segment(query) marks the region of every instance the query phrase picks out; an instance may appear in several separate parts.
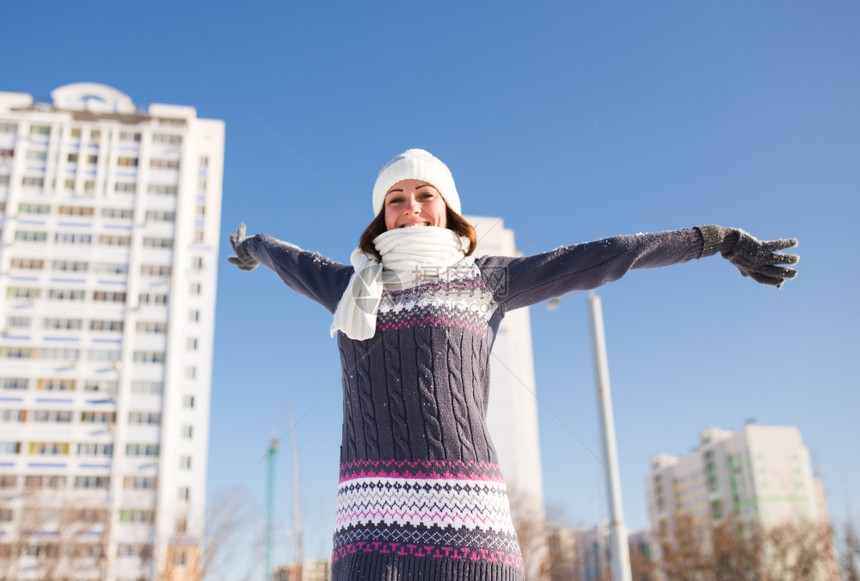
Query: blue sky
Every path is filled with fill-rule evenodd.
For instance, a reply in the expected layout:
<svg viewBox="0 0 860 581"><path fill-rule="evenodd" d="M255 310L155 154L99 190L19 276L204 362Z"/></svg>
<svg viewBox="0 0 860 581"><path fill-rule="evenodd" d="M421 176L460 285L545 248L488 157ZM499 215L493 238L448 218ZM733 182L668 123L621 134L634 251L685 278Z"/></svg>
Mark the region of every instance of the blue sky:
<svg viewBox="0 0 860 581"><path fill-rule="evenodd" d="M800 275L779 292L744 279L721 257L660 270L636 272L602 289L626 518L632 529L648 524L643 482L653 453L687 454L704 426L740 429L750 418L764 425L797 425L828 488L829 507L836 520L857 519L860 505L858 335L856 236L860 205L860 74L860 7L854 2L472 3L107 3L82 2L8 3L3 8L7 56L0 70L0 90L30 93L43 102L58 85L84 81L105 83L126 93L140 106L154 102L193 105L201 117L224 119L227 129L222 226L224 239L243 220L251 232L265 232L345 262L371 215L370 193L377 171L394 153L423 146L449 163L467 214L502 216L525 254L606 236L711 223L743 227L760 238L799 237ZM339 364L326 310L294 295L269 272L242 273L229 266L223 246L218 294L209 481L211 495L238 485L247 488L263 511L265 474L262 459L273 429L287 433L286 407L289 402L298 424L308 554L326 556L333 521L340 425ZM569 522L590 525L608 517L600 465L591 453L600 447L584 294L568 296L558 312L535 305L532 316L546 500ZM290 522L290 463L286 447L277 464L278 539L286 540Z"/></svg>

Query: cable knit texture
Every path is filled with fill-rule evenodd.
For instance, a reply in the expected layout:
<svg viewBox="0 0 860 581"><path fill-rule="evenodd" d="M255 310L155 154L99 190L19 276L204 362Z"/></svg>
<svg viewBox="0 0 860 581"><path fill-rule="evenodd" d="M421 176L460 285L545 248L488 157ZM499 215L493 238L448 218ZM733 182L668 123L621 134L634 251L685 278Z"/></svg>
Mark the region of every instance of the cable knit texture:
<svg viewBox="0 0 860 581"><path fill-rule="evenodd" d="M486 423L490 351L501 320L508 309L523 307L570 291L594 288L624 275L629 269L663 266L700 257L703 246L700 230L688 230L620 237L566 247L531 257L482 257L453 268L434 279L408 289L383 292L373 338L357 341L339 332L337 338L343 372L343 428L332 562L333 581L523 581L524 571L503 478ZM293 289L334 311L353 272L352 267L259 234L248 245L254 258L274 271Z"/></svg>

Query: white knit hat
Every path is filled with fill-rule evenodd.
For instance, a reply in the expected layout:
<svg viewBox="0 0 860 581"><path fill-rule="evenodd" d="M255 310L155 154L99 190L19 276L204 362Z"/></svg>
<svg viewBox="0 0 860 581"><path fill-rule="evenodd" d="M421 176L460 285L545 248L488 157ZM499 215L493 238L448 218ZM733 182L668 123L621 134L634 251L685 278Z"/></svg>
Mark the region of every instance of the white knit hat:
<svg viewBox="0 0 860 581"><path fill-rule="evenodd" d="M381 170L374 185L372 197L374 216L378 215L383 209L385 196L390 188L398 182L409 179L424 181L434 186L440 193L450 208L458 214L461 214L461 204L452 175L448 167L440 160L425 150L421 149L409 149L390 160Z"/></svg>

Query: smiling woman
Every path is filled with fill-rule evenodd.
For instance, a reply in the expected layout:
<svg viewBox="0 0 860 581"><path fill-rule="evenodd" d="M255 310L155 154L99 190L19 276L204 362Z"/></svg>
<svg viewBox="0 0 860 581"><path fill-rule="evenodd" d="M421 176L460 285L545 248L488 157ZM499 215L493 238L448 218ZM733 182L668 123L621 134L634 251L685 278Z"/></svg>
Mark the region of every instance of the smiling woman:
<svg viewBox="0 0 860 581"><path fill-rule="evenodd" d="M244 224L230 240L236 254L228 260L243 270L252 270L261 263L274 270L288 286L333 312L331 331L337 338L343 373L343 426L332 569L333 581L523 581L524 569L505 486L486 421L490 352L500 324L508 309L522 308L573 290L591 289L621 277L631 269L668 266L721 252L747 276L778 287L795 272L780 265L796 263L795 255L774 254L796 241L760 242L742 230L705 226L667 232L618 237L560 248L547 253L523 257L472 257L476 242L475 230L461 215L460 199L449 169L429 152L413 149L396 156L380 172L373 190L374 219L364 232L348 266L261 234L246 238Z"/></svg>

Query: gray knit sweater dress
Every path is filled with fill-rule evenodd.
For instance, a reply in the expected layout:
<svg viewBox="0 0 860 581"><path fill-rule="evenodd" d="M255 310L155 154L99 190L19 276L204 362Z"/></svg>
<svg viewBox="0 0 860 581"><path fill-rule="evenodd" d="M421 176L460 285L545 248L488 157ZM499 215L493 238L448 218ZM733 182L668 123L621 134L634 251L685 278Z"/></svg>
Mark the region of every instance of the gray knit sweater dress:
<svg viewBox="0 0 860 581"><path fill-rule="evenodd" d="M377 331L370 340L356 341L339 332L337 338L342 367L343 419L340 471L332 561L333 581L523 581L524 569L498 459L485 421L489 387L489 355L499 325L507 310L524 307L573 290L591 289L622 277L629 269L665 266L698 258L704 246L700 230L692 229L619 237L559 248L551 252L527 257L481 257L451 268L434 279L405 290L384 292L377 319ZM248 249L257 261L275 271L289 287L334 312L354 269L262 234L249 239Z"/></svg>

